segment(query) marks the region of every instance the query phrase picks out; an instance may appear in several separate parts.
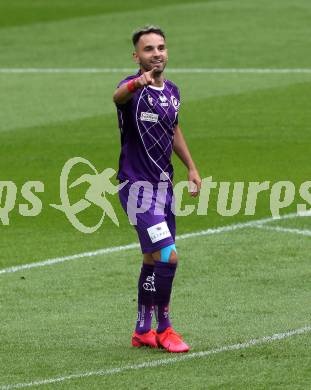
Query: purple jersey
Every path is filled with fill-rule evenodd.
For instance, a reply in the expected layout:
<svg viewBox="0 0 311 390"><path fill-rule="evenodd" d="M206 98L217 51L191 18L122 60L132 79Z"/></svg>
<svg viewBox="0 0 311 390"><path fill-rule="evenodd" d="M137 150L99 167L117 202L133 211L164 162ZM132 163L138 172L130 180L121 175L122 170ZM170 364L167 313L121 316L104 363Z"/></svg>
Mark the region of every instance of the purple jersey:
<svg viewBox="0 0 311 390"><path fill-rule="evenodd" d="M164 178L168 177L171 182L173 178L173 167L171 163L171 156L173 148L174 129L178 122L178 113L180 102L180 95L177 86L169 80L164 80L163 87L146 86L136 91L131 99L125 105L117 105L118 117L121 134L121 153L119 163L119 170L117 178L120 180L129 180L132 182L140 180L145 180L155 184L159 182L161 173L165 173ZM137 77L141 74L139 73L129 76L120 82L118 87L132 79Z"/></svg>

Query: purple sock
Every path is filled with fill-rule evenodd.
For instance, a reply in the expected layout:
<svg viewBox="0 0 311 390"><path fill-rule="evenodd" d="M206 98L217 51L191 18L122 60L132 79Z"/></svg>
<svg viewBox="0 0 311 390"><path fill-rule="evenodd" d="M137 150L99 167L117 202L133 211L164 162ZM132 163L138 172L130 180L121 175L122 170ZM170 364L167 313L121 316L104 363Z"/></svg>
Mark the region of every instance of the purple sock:
<svg viewBox="0 0 311 390"><path fill-rule="evenodd" d="M148 332L151 328L154 305L153 301L154 297L155 288L154 283L154 266L143 263L138 283L138 313L136 327L136 333L141 334Z"/></svg>
<svg viewBox="0 0 311 390"><path fill-rule="evenodd" d="M165 329L171 326L169 315L169 305L173 281L177 267L177 263L167 263L159 261L155 261L154 273L155 275L155 284L156 292L154 298L154 302L156 306L156 312L158 325L157 330L158 334L166 330Z"/></svg>

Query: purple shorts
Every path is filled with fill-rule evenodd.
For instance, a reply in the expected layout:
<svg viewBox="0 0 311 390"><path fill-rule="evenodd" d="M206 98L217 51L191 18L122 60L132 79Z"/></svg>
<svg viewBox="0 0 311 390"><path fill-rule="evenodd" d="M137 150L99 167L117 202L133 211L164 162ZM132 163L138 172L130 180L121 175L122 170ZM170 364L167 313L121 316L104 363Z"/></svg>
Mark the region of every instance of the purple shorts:
<svg viewBox="0 0 311 390"><path fill-rule="evenodd" d="M159 250L167 246L175 243L175 236L176 228L175 215L172 210L174 206L174 201L173 188L169 185L167 189L158 189L157 186L152 186L149 182L147 186L142 186L141 182L129 183L119 190L119 197L122 206L128 216L130 221L134 226L137 232L141 247L142 253L151 253Z"/></svg>

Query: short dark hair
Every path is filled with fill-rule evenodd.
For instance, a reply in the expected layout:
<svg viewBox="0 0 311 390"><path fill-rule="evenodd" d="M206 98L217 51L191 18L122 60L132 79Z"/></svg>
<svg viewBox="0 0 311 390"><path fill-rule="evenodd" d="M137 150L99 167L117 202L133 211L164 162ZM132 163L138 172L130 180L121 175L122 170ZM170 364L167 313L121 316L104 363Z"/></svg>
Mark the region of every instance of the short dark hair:
<svg viewBox="0 0 311 390"><path fill-rule="evenodd" d="M165 38L166 40L165 34L162 29L157 26L148 25L134 32L132 36L132 41L134 46L136 46L137 43L142 35L153 33L157 34L163 37L165 41Z"/></svg>

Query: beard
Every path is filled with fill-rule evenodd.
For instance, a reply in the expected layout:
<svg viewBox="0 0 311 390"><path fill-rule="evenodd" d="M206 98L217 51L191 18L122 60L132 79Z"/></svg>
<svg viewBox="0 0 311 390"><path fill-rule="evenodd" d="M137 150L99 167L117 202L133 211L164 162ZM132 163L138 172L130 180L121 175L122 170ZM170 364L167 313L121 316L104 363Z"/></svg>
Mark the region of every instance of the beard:
<svg viewBox="0 0 311 390"><path fill-rule="evenodd" d="M147 72L152 70L152 69L156 68L155 73L157 75L161 75L163 73L166 66L166 62L164 62L160 64L152 64L144 62L141 62L140 64L143 69Z"/></svg>

